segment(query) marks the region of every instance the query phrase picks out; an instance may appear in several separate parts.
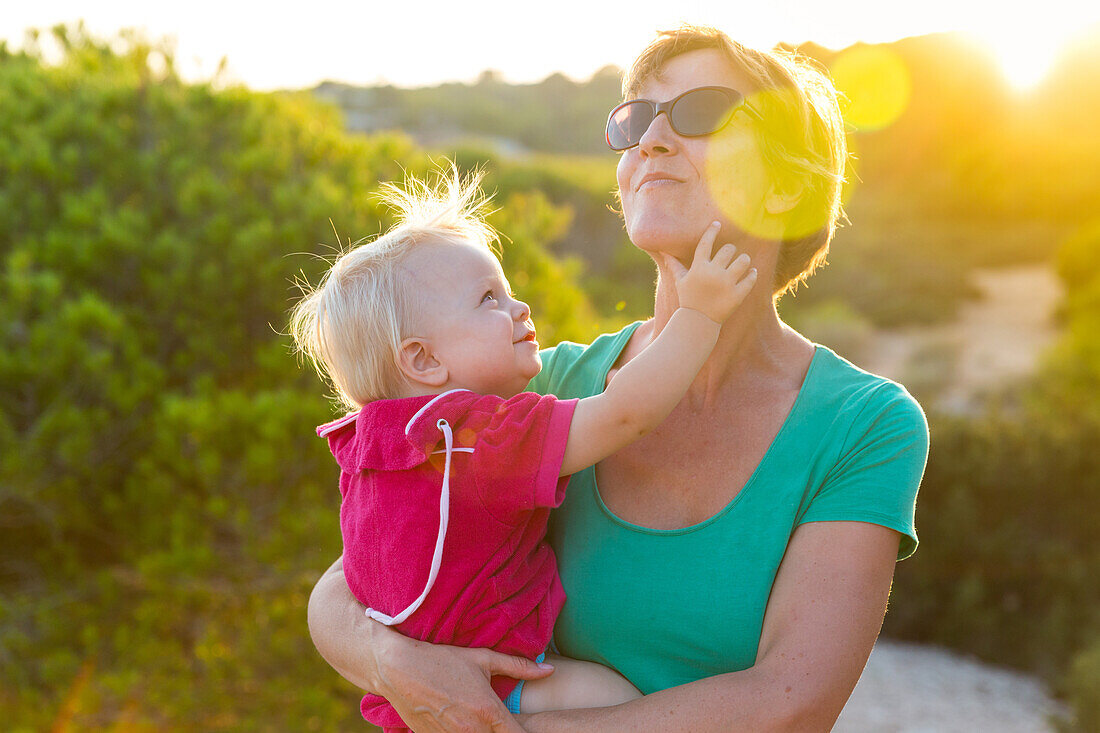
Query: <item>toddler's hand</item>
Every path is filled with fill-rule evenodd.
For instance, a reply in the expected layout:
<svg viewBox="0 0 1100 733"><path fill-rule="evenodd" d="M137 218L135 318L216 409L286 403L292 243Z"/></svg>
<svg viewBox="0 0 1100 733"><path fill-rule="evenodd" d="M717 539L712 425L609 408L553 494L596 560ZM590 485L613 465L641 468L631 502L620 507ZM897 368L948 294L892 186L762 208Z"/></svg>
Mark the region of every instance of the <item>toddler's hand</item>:
<svg viewBox="0 0 1100 733"><path fill-rule="evenodd" d="M720 229L720 222L713 222L703 234L697 247L689 270L672 256L664 255L666 266L673 274L680 306L699 311L721 325L744 300L756 281L757 273L755 268L750 268L750 260L747 254L738 255L736 247L731 244L725 244L711 257L710 253Z"/></svg>

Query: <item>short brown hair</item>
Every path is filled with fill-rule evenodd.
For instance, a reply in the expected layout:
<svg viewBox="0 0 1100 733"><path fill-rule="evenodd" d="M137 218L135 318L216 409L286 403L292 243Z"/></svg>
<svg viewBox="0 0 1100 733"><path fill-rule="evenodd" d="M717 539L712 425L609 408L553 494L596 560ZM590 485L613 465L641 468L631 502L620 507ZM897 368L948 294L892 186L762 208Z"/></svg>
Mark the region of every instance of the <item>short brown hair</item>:
<svg viewBox="0 0 1100 733"><path fill-rule="evenodd" d="M816 61L796 52L778 48L768 51L746 47L716 28L686 25L674 30L662 31L638 57L623 79L623 99L636 98L643 83L659 76L663 67L674 57L696 50L714 49L724 54L736 70L744 72L757 87L749 94L749 103L760 112L764 122L754 127L766 163L782 185L784 180L802 185L802 197L790 215L786 235L779 253L773 290L777 297L795 288L825 262L831 239L842 214L841 193L848 156L845 132L836 90L826 72Z"/></svg>

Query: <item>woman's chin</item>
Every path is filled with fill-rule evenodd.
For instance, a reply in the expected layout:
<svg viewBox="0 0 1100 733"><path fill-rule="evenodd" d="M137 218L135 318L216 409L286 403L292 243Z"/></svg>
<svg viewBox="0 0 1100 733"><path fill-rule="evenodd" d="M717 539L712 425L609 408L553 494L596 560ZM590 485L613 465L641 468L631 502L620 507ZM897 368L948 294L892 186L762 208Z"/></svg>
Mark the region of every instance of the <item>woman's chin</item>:
<svg viewBox="0 0 1100 733"><path fill-rule="evenodd" d="M657 253L669 254L690 261L701 237L706 231L711 222L717 217L713 212L693 211L689 216L687 212L670 213L645 211L627 224L627 233L632 243L638 248L652 256Z"/></svg>
<svg viewBox="0 0 1100 733"><path fill-rule="evenodd" d="M637 235L631 236L631 242L640 250L648 254L654 259L659 261L659 255L672 255L678 259L690 261L698 243L698 238L691 240L685 239L682 232L675 235L669 231L665 233L648 233L644 235Z"/></svg>

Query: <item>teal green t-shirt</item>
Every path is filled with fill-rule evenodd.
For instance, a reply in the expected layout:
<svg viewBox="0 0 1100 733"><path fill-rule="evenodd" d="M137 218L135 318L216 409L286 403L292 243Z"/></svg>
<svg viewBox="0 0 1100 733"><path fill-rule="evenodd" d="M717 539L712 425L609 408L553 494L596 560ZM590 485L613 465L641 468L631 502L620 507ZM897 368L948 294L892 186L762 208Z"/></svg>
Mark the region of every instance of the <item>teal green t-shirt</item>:
<svg viewBox="0 0 1100 733"><path fill-rule="evenodd" d="M914 517L916 496L928 452L928 427L920 406L901 385L861 370L819 344L795 403L770 448L742 490L724 509L702 523L676 530L656 530L632 524L614 515L601 500L591 467L571 478L564 504L552 514L549 532L568 599L554 629L557 648L566 656L594 661L616 668L645 694L714 675L749 668L755 663L765 609L776 574L792 532L802 523L818 521L862 521L886 526L903 534L898 559L911 555L917 544ZM565 398L582 398L602 392L607 375L638 323L618 333L602 336L587 347L567 342L542 352L544 368L528 389Z"/></svg>

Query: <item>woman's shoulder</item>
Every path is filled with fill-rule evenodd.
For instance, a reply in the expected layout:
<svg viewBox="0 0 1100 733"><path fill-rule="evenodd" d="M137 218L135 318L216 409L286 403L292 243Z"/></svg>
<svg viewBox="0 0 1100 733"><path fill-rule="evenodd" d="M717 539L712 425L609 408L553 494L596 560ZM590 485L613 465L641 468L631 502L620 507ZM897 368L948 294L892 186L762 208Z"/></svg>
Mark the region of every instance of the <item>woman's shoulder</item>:
<svg viewBox="0 0 1100 733"><path fill-rule="evenodd" d="M927 433L927 421L923 410L918 402L902 384L883 376L866 371L822 344L815 344L815 356L811 366L815 403L821 412L845 415L854 423L874 423L887 414L911 427Z"/></svg>
<svg viewBox="0 0 1100 733"><path fill-rule="evenodd" d="M914 517L916 498L929 451L929 434L926 418L919 404L901 384L858 367L826 347L818 345L815 350L812 419L804 421L802 436L805 444L815 446L818 470L813 500L799 519L799 523L818 521L864 521L887 526L903 535L898 555L900 560L912 554L917 545Z"/></svg>
<svg viewBox="0 0 1100 733"><path fill-rule="evenodd" d="M540 352L543 368L528 386L528 390L545 394L553 394L562 398L582 397L601 392L607 372L615 362L632 335L643 322L635 322L616 332L600 335L588 345L565 341Z"/></svg>

